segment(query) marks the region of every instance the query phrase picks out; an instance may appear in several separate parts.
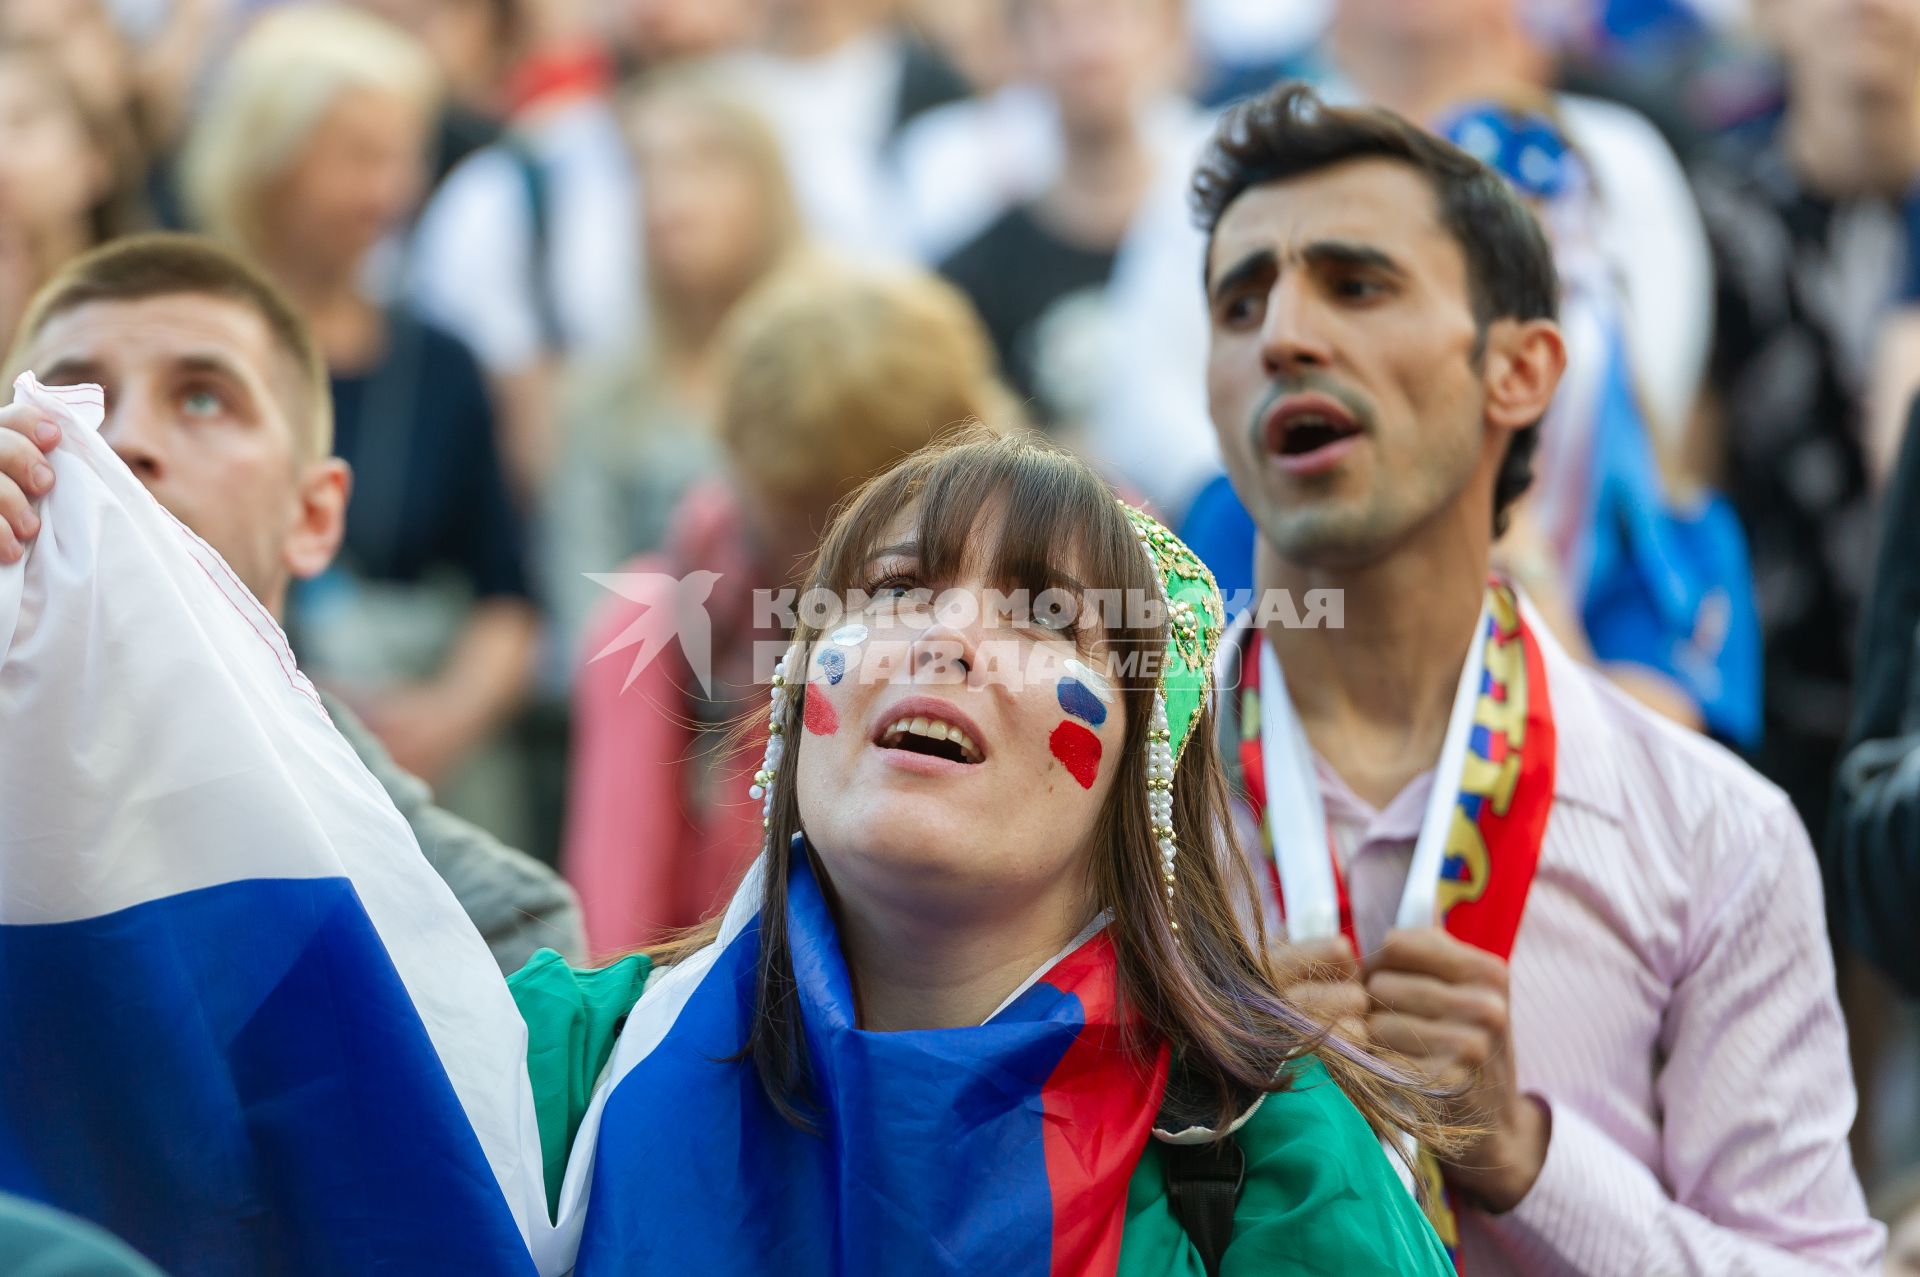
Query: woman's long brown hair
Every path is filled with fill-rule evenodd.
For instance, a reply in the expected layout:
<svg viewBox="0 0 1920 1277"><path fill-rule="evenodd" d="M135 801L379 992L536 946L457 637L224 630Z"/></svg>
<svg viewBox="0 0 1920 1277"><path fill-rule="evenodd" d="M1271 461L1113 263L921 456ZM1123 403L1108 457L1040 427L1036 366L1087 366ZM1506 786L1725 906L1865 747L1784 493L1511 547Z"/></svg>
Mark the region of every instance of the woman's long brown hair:
<svg viewBox="0 0 1920 1277"><path fill-rule="evenodd" d="M1164 1040L1180 1058L1184 1076L1219 1098L1215 1112L1234 1113L1250 1095L1287 1088L1293 1060L1314 1053L1377 1131L1406 1131L1434 1146L1447 1147L1457 1134L1434 1118L1436 1093L1406 1070L1340 1039L1283 998L1271 970L1250 868L1233 839L1227 786L1210 705L1197 722L1182 754L1174 784L1174 822L1179 848L1177 891L1171 903L1164 894L1146 797L1144 739L1151 716L1154 662L1125 660L1127 653L1164 651L1166 619L1123 607L1107 618L1106 642L1120 653L1126 732L1108 802L1097 822L1086 872L1094 906L1113 911L1108 933L1117 953L1121 998L1136 1018L1143 1060ZM1004 590L1045 591L1071 576L1095 589L1123 591L1122 598L1157 598L1152 568L1108 486L1083 462L1045 440L974 426L913 455L854 494L839 512L816 555L809 581L841 598L857 587L881 536L909 510L915 515L921 575L929 583L953 581L964 563L985 563L987 580ZM809 1072L789 948L785 891L799 817L795 780L800 733L800 695L791 695L783 727L789 743L772 788L754 1033L746 1048L770 1099L791 1121L809 1123ZM714 937L715 923L653 953L669 962ZM997 516L997 545L979 544L988 512ZM794 637L808 654L818 631L801 622Z"/></svg>

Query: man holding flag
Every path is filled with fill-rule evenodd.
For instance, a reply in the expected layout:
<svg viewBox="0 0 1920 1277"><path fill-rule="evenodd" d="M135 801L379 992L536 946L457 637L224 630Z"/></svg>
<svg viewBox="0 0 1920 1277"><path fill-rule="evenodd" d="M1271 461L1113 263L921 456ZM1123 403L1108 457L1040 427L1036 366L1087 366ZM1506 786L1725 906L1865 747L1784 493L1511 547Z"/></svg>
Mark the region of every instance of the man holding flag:
<svg viewBox="0 0 1920 1277"><path fill-rule="evenodd" d="M1385 111L1331 109L1301 85L1284 85L1227 113L1198 169L1194 195L1206 229L1210 406L1231 480L1258 525L1256 610L1223 643L1224 739L1249 819L1243 832L1298 981L1289 992L1359 1039L1399 1051L1463 1086L1453 1117L1484 1132L1444 1165L1423 1156L1438 1227L1464 1273L1871 1273L1884 1238L1867 1216L1846 1143L1855 1105L1812 851L1786 798L1717 746L1652 718L1558 648L1512 585L1491 575L1493 543L1528 484L1538 427L1565 367L1550 249L1516 194L1480 163ZM1291 628L1292 608L1263 605L1310 589L1343 594L1341 629Z"/></svg>
<svg viewBox="0 0 1920 1277"><path fill-rule="evenodd" d="M0 433L0 781L0 1189L100 1223L170 1274L433 1272L525 1277L549 1228L527 1080L526 1032L498 969L503 948L578 935L567 891L538 866L436 821L419 785L376 776L296 664L272 613L290 575L323 567L337 545L345 475L327 456L324 376L303 328L253 270L201 240L172 236L123 241L77 260L43 292L24 324L20 360L67 384L48 386L22 372ZM516 897L564 929L536 934L492 906Z"/></svg>
<svg viewBox="0 0 1920 1277"><path fill-rule="evenodd" d="M101 435L169 512L207 540L270 613L280 618L292 581L317 576L333 562L342 541L352 477L345 462L331 455L332 409L325 369L305 323L263 275L211 240L177 233L128 237L77 258L35 295L5 364L8 378L30 368L52 386L93 382L108 389ZM570 888L550 869L434 804L426 785L395 764L375 737L337 697L320 692L326 711L401 812L433 868L448 882L506 974L544 946L577 956L585 949L579 906ZM40 529L30 503L52 489L52 468L34 478L60 431L33 403L0 406L0 566L17 560Z"/></svg>

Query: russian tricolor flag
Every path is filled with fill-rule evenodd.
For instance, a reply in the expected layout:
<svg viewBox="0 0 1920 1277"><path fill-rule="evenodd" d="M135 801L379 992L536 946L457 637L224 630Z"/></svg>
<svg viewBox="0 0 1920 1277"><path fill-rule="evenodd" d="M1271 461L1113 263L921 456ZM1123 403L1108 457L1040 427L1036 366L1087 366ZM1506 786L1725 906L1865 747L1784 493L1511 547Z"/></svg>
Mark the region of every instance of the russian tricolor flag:
<svg viewBox="0 0 1920 1277"><path fill-rule="evenodd" d="M25 375L15 393L65 417L55 491L41 505L43 530L23 562L0 569L0 1187L99 1221L173 1274L531 1274L528 1236L546 1225L520 1018L480 939L418 850L403 820L330 723L275 623L212 550L172 519L98 437L103 405L98 387L45 389Z"/></svg>
<svg viewBox="0 0 1920 1277"><path fill-rule="evenodd" d="M1145 1145L1166 1084L1165 1051L1143 1057L1120 1023L1113 951L1105 933L1093 928L977 1028L878 1033L855 1028L853 993L825 900L803 855L796 848L787 908L798 996L819 1112L813 1134L793 1127L767 1101L751 1063L738 1057L751 1025L759 934L759 868L737 894L717 943L654 978L626 1026L578 1140L562 1194L562 1213L579 1221L579 1277L636 1277L647 1274L994 1274L998 1277L1064 1277L1116 1270L1128 1182Z"/></svg>
<svg viewBox="0 0 1920 1277"><path fill-rule="evenodd" d="M811 1134L778 1117L745 1059L759 933L757 876L737 893L717 943L654 977L619 1038L570 1155L556 1219L549 1223L522 1022L490 955L381 789L332 726L273 620L210 548L166 514L98 436L103 403L96 387L47 390L24 376L15 391L68 420L40 535L24 562L0 569L0 1188L80 1214L118 1234L176 1277L281 1274L619 1275L896 1273L1055 1277L1115 1271L1127 1190L1166 1085L1165 1049L1141 1055L1122 1023L1112 946L1096 926L978 1027L898 1033L860 1031L830 912L801 855L787 901L804 1028L822 1113Z"/></svg>

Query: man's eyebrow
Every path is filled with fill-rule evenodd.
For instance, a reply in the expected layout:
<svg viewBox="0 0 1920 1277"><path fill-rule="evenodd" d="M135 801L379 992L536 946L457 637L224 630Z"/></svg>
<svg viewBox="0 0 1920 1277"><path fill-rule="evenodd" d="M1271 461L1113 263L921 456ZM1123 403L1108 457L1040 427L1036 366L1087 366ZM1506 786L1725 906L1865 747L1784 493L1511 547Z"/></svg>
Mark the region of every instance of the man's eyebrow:
<svg viewBox="0 0 1920 1277"><path fill-rule="evenodd" d="M45 384L76 384L89 382L98 383L102 379L99 375L101 366L97 360L81 356L69 356L60 358L36 374Z"/></svg>
<svg viewBox="0 0 1920 1277"><path fill-rule="evenodd" d="M1257 249L1243 257L1214 280L1210 289L1211 296L1217 298L1247 280L1275 270L1278 263L1277 255L1270 249Z"/></svg>
<svg viewBox="0 0 1920 1277"><path fill-rule="evenodd" d="M1312 243L1303 249L1300 255L1309 265L1372 269L1402 277L1406 276L1406 271L1399 261L1385 251L1371 245L1351 241L1328 240Z"/></svg>
<svg viewBox="0 0 1920 1277"><path fill-rule="evenodd" d="M1398 260L1388 253L1369 244L1342 240L1323 240L1309 244L1298 252L1299 259L1312 267L1343 267L1349 269L1371 269L1403 278L1408 273ZM1248 254L1219 276L1209 290L1216 299L1249 280L1276 271L1280 263L1279 255L1271 249L1258 249Z"/></svg>
<svg viewBox="0 0 1920 1277"><path fill-rule="evenodd" d="M215 374L223 376L250 387L252 380L247 369L242 363L226 353L218 350L205 350L183 354L172 361L174 370L200 374Z"/></svg>

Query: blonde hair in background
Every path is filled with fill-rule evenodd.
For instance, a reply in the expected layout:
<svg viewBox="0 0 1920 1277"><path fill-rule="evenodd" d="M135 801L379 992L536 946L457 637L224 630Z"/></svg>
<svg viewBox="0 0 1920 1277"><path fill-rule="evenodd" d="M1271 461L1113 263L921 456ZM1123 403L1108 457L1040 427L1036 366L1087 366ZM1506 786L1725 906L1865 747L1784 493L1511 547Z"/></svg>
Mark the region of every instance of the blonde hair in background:
<svg viewBox="0 0 1920 1277"><path fill-rule="evenodd" d="M203 105L182 154L182 180L187 204L201 227L223 239L257 250L261 234L257 206L264 186L290 168L332 106L347 92L370 89L432 106L441 92L438 74L426 50L402 30L361 10L334 4L296 4L272 10L251 25L236 46Z"/></svg>
<svg viewBox="0 0 1920 1277"><path fill-rule="evenodd" d="M746 298L727 323L721 339L719 432L736 472L761 496L800 501L835 498L926 445L952 426L978 420L1009 430L1024 424L1017 403L997 377L992 343L968 300L948 282L917 268L854 267L836 259L816 256L797 260L780 270Z"/></svg>
<svg viewBox="0 0 1920 1277"><path fill-rule="evenodd" d="M641 76L624 94L621 116L630 133L641 118L654 111L680 112L696 118L711 130L723 157L748 171L759 196L761 255L748 274L753 279L774 268L798 250L803 240L803 228L780 139L763 113L729 88L719 72L707 66L671 67ZM672 295L650 271L649 292L653 334L662 348L672 348L686 340L685 301Z"/></svg>

